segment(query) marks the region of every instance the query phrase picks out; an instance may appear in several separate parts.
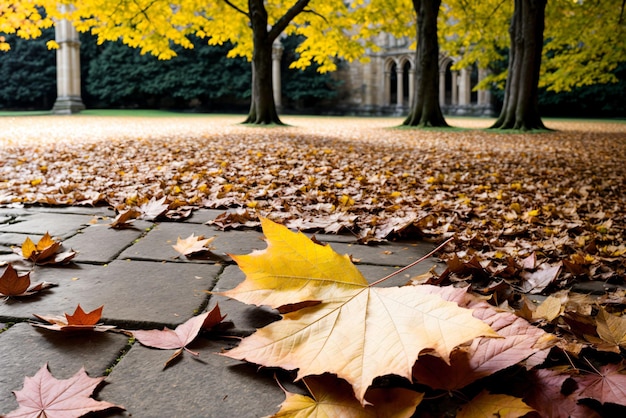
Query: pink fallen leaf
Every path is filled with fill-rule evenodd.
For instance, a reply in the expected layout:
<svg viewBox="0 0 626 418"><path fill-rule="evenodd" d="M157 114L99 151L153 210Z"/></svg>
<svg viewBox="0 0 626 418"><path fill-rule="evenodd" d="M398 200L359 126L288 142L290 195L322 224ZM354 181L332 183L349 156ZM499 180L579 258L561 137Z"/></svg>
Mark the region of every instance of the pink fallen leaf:
<svg viewBox="0 0 626 418"><path fill-rule="evenodd" d="M612 403L626 406L626 376L624 364L610 364L600 367L598 372L575 378L579 386L577 393L578 399L587 398L592 398L597 400L602 403Z"/></svg>
<svg viewBox="0 0 626 418"><path fill-rule="evenodd" d="M14 392L19 408L5 415L5 418L69 418L80 417L88 413L113 408L125 409L123 407L112 403L96 400L90 397L95 388L103 381L105 377L90 378L82 367L75 375L68 379L60 380L53 377L46 364L32 377L25 377L23 389Z"/></svg>
<svg viewBox="0 0 626 418"><path fill-rule="evenodd" d="M209 329L221 322L226 317L221 315L218 304L212 310L191 318L178 326L173 330L166 327L162 330L142 330L130 331L133 335L142 345L150 347L168 350L172 348L176 350L172 356L166 361L164 367L166 367L184 351L186 351L195 356L200 355L185 347L194 340L202 329Z"/></svg>

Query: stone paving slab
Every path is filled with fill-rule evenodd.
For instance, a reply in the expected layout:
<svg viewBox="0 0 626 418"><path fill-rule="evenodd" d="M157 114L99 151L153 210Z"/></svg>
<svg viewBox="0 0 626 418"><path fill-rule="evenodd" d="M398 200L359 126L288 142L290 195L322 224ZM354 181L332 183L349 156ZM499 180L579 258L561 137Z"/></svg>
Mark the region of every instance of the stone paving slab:
<svg viewBox="0 0 626 418"><path fill-rule="evenodd" d="M132 228L114 229L103 223L88 226L67 240L63 241L63 246L78 251L78 255L73 259L76 262L102 263L103 264L108 263L115 259L120 253L145 233L147 228L151 227L153 223L142 221L135 221Z"/></svg>
<svg viewBox="0 0 626 418"><path fill-rule="evenodd" d="M177 259L183 261L197 263L215 262L211 260L186 259L171 247L176 244L178 237L185 239L193 233L197 236L203 234L205 238L216 237L212 244L216 248L212 252L220 257L230 260L226 253L239 254L246 254L255 249L261 249L267 247L261 233L253 230L239 231L222 231L214 227L199 224L173 223L159 223L134 245L121 253L119 258L160 261Z"/></svg>
<svg viewBox="0 0 626 418"><path fill-rule="evenodd" d="M22 215L16 218L13 223L7 224L0 224L0 232L7 232L38 235L44 235L47 231L52 237L67 238L75 234L76 231L89 224L93 217L88 215L65 213L53 213L40 212L36 213Z"/></svg>
<svg viewBox="0 0 626 418"><path fill-rule="evenodd" d="M102 376L105 372L116 360L120 353L128 343L128 337L118 333L93 333L71 334L38 329L26 323L21 323L13 326L5 332L0 333L0 346L2 350L0 357L0 414L15 410L18 406L12 391L22 389L25 376L33 376L41 367L47 363L52 374L58 379L67 379L84 367L89 375L93 377Z"/></svg>
<svg viewBox="0 0 626 418"><path fill-rule="evenodd" d="M200 338L190 345L190 349L200 353L198 359L184 351L182 358L169 367L163 369L164 362L172 355L172 350L160 350L147 348L136 343L113 370L106 380L108 384L103 387L98 396L103 400L123 405L127 411L112 412L108 417L182 417L223 418L227 417L252 418L270 415L278 411L278 405L284 401L284 394L269 371L258 372L258 367L215 354L232 345L227 343Z"/></svg>
<svg viewBox="0 0 626 418"><path fill-rule="evenodd" d="M20 299L14 298L0 304L0 318L29 319L35 313L42 315L61 315L65 312L73 313L78 303L86 310L92 310L104 304L103 318L106 323L133 325L137 327L149 327L155 324L167 324L174 326L183 322L202 309L208 297L205 291L212 288L222 267L218 265L206 265L178 263L159 263L136 261L115 261L105 266L81 264L65 267L37 267L31 276L31 282L45 281L59 284L41 295Z"/></svg>

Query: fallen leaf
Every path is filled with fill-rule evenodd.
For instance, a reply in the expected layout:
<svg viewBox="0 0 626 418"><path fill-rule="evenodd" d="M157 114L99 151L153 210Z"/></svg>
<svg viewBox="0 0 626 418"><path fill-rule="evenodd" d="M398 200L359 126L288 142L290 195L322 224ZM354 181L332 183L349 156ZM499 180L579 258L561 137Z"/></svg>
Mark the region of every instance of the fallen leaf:
<svg viewBox="0 0 626 418"><path fill-rule="evenodd" d="M224 355L266 366L298 370L298 378L330 372L346 380L353 386L357 399L362 402L368 387L377 376L395 374L410 379L412 366L421 351L431 351L447 360L455 346L479 336L498 336L489 326L472 316L472 312L427 291L421 286L386 288L370 287L348 257L336 254L330 247L317 245L301 233L297 233L264 218L262 223L269 247L246 256L233 256L246 275L245 281L232 291L221 293L247 303L264 304L275 307L307 301L322 301L318 304L285 314L282 319L258 330Z"/></svg>
<svg viewBox="0 0 626 418"><path fill-rule="evenodd" d="M532 361L541 363L557 340L555 336L544 331L510 312L502 311L471 295L464 289L449 287L442 288L431 286L424 287L439 295L446 300L454 301L462 307L467 307L473 310L473 315L486 323L503 338L477 338L470 343L460 346L451 353L449 363L444 362L441 358L428 355L420 356L414 365L413 376L416 382L427 385L433 388L451 391L463 388L478 379L487 376L536 356Z"/></svg>
<svg viewBox="0 0 626 418"><path fill-rule="evenodd" d="M626 318L610 314L605 309L601 307L596 318L597 333L602 340L612 345L626 348Z"/></svg>
<svg viewBox="0 0 626 418"><path fill-rule="evenodd" d="M470 400L467 404L463 405L456 416L458 418L487 418L491 417L508 418L515 418L522 417L535 410L526 404L522 399L512 396L504 394L492 394L483 389L477 396Z"/></svg>
<svg viewBox="0 0 626 418"><path fill-rule="evenodd" d="M10 263L8 264L0 277L0 295L8 297L20 297L32 295L40 291L54 286L54 284L46 282L41 282L31 286L30 277L30 272L20 276Z"/></svg>
<svg viewBox="0 0 626 418"><path fill-rule="evenodd" d="M154 220L169 210L169 204L165 204L167 197L165 196L158 200L154 197L147 202L141 205L138 209L139 214L138 218L150 221Z"/></svg>
<svg viewBox="0 0 626 418"><path fill-rule="evenodd" d="M564 395L562 392L562 387L566 380L571 378L568 374L549 369L531 370L531 384L528 391L524 397L525 402L539 412L542 416L551 417L598 417L598 414L584 405L577 403L576 397L571 394Z"/></svg>
<svg viewBox="0 0 626 418"><path fill-rule="evenodd" d="M626 373L624 373L624 363L618 364L610 364L600 367L597 373L591 373L578 377L574 377L579 387L576 394L579 399L588 398L595 399L602 403L611 403L626 406Z"/></svg>
<svg viewBox="0 0 626 418"><path fill-rule="evenodd" d="M103 381L105 377L90 378L82 367L75 375L68 379L59 380L53 377L49 371L46 364L32 377L25 377L23 389L14 392L19 408L5 415L6 418L69 418L80 417L88 413L105 410L111 408L125 409L121 406L103 401L98 401L90 397L95 388Z"/></svg>
<svg viewBox="0 0 626 418"><path fill-rule="evenodd" d="M532 315L534 320L543 319L549 322L551 322L562 314L563 310L562 304L560 299L553 296L548 296L536 309Z"/></svg>
<svg viewBox="0 0 626 418"><path fill-rule="evenodd" d="M540 293L557 278L561 270L562 264L558 263L554 265L549 265L544 263L538 267L538 269L532 272L528 271L524 271L521 275L524 280L521 285L520 290L525 293L529 293L533 294Z"/></svg>
<svg viewBox="0 0 626 418"><path fill-rule="evenodd" d="M109 226L110 228L119 229L127 228L131 226L131 225L141 214L140 212L134 209L127 209L129 210L122 211L115 217Z"/></svg>
<svg viewBox="0 0 626 418"><path fill-rule="evenodd" d="M77 254L75 251L71 250L61 253L56 253L61 249L62 245L60 241L55 240L46 232L36 245L29 237L27 237L20 248L19 253L25 258L39 265L50 264L62 264L67 262L74 258Z"/></svg>
<svg viewBox="0 0 626 418"><path fill-rule="evenodd" d="M365 397L370 404L364 406L354 397L352 389L348 383L331 375L325 374L321 376L313 376L302 378L311 396L296 394L285 391L286 399L281 405L280 411L271 417L279 418L336 417L390 418L410 418L423 398L423 394L403 388L377 389L369 389Z"/></svg>
<svg viewBox="0 0 626 418"><path fill-rule="evenodd" d="M72 316L66 313L64 317L56 316L46 316L34 314L34 316L43 321L47 322L49 324L44 324L32 322L31 324L38 327L56 331L64 331L68 332L81 331L96 331L103 332L115 328L115 326L99 324L103 308L103 305L90 312L85 313L79 303Z"/></svg>
<svg viewBox="0 0 626 418"><path fill-rule="evenodd" d="M166 327L162 330L141 330L129 331L141 344L150 347L168 350L173 349L177 350L172 355L165 363L165 368L185 350L195 356L200 355L186 348L186 346L194 340L202 329L208 329L216 325L225 318L220 313L219 307L217 304L212 310L193 317L178 326L173 330Z"/></svg>
<svg viewBox="0 0 626 418"><path fill-rule="evenodd" d="M215 239L215 237L211 237L206 239L205 240L203 235L195 236L193 232L188 238L182 239L178 237L176 245L172 246L176 251L185 256L191 256L191 255L208 251L212 249L210 245Z"/></svg>

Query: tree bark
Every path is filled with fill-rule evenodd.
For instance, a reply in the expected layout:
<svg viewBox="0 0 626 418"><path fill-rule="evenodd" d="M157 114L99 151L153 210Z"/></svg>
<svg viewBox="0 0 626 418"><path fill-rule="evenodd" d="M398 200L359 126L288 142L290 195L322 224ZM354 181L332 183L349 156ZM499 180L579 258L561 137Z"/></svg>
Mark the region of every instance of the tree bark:
<svg viewBox="0 0 626 418"><path fill-rule="evenodd" d="M511 42L507 77L503 107L498 119L491 128L498 129L531 130L536 129L546 129L538 112L538 88L543 42L546 0L515 0L514 11L509 31Z"/></svg>
<svg viewBox="0 0 626 418"><path fill-rule="evenodd" d="M442 0L413 0L414 9L417 14L417 35L415 95L410 112L403 125L425 127L448 127L441 110L439 100L439 48L437 36L437 17Z"/></svg>
<svg viewBox="0 0 626 418"><path fill-rule="evenodd" d="M272 62L272 44L296 16L304 11L310 0L297 0L278 21L270 28L268 24L268 15L263 0L248 0L248 10L246 14L249 19L253 35L252 82L251 104L249 113L244 123L255 124L283 124L278 115L273 95Z"/></svg>
<svg viewBox="0 0 626 418"><path fill-rule="evenodd" d="M268 29L268 16L262 0L249 0L249 17L253 35L252 80L251 104L249 113L244 123L257 124L282 124L277 113L273 95L272 70L272 42L275 40L270 37Z"/></svg>

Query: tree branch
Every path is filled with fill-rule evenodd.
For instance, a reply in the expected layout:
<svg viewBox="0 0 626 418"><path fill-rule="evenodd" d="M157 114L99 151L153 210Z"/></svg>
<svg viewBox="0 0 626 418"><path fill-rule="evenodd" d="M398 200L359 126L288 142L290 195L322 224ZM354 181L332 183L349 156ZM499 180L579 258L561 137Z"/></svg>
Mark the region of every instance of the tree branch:
<svg viewBox="0 0 626 418"><path fill-rule="evenodd" d="M268 38L272 41L278 37L286 28L293 19L302 12L304 11L305 7L309 4L310 0L297 0L295 4L273 25L271 29L268 33Z"/></svg>
<svg viewBox="0 0 626 418"><path fill-rule="evenodd" d="M250 17L249 13L240 8L233 3L229 0L222 0L222 1L235 10L240 13L244 15L249 18L251 18Z"/></svg>

